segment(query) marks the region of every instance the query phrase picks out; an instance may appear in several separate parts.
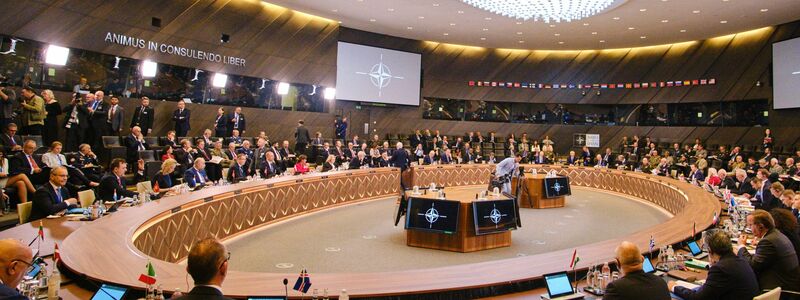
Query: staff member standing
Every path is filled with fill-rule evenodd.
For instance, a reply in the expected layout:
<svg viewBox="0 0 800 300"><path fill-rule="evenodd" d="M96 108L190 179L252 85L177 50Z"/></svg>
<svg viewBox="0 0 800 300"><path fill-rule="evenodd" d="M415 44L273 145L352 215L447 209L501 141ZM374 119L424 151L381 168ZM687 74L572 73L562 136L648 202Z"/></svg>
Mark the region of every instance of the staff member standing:
<svg viewBox="0 0 800 300"><path fill-rule="evenodd" d="M190 121L191 115L190 110L185 108L186 104L183 100L179 100L177 104L177 109L173 113L173 120L175 124L175 131L178 137L186 137L190 129Z"/></svg>
<svg viewBox="0 0 800 300"><path fill-rule="evenodd" d="M511 192L511 175L512 177L516 171L517 173L518 165L522 158L519 153L515 153L515 156L506 158L496 165L495 176L503 181L503 185L502 192L510 194Z"/></svg>
<svg viewBox="0 0 800 300"><path fill-rule="evenodd" d="M59 132L57 118L62 112L61 107L59 103L55 98L54 93L50 90L44 90L42 93L42 97L45 102L46 117L44 121L44 126L48 129L43 131L43 141L46 146L57 140L59 136Z"/></svg>
<svg viewBox="0 0 800 300"><path fill-rule="evenodd" d="M130 128L137 126L141 128L141 133L145 136L152 132L154 116L154 109L151 107L149 107L149 97L141 97L141 106L135 109L134 112L133 117L131 121Z"/></svg>
<svg viewBox="0 0 800 300"><path fill-rule="evenodd" d="M45 110L44 101L41 97L37 96L34 90L29 87L24 87L21 93L23 100L21 104L23 111L21 116L22 130L21 135L42 135L42 130L44 126Z"/></svg>
<svg viewBox="0 0 800 300"><path fill-rule="evenodd" d="M118 136L121 134L123 121L124 121L124 108L119 105L119 98L116 96L110 96L110 106L107 113L106 127L107 129L107 135L112 136ZM144 133L144 131L141 132Z"/></svg>
<svg viewBox="0 0 800 300"><path fill-rule="evenodd" d="M231 136L233 131L234 130L238 130L241 136L245 134L246 126L246 121L244 116L241 111L242 111L242 107L236 107L234 111L228 118L228 124L227 128L228 134L227 136Z"/></svg>
<svg viewBox="0 0 800 300"><path fill-rule="evenodd" d="M341 140L345 140L346 138L346 132L348 124L346 119L348 118L344 117L340 120L342 121L336 120L335 122L335 126L336 138Z"/></svg>
<svg viewBox="0 0 800 300"><path fill-rule="evenodd" d="M296 141L295 142L295 153L300 154L305 154L305 152L307 145L311 140L310 135L308 129L304 125L304 121L300 120L296 129L295 136Z"/></svg>
<svg viewBox="0 0 800 300"><path fill-rule="evenodd" d="M219 106L216 118L214 124L214 129L215 137L229 137L232 135L227 132L227 117L225 114L225 109Z"/></svg>

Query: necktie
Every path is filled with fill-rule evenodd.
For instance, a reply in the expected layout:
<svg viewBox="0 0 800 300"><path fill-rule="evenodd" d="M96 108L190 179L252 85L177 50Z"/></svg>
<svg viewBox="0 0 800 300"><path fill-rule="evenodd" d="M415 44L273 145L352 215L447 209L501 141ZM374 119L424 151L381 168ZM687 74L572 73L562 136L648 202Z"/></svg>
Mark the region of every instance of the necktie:
<svg viewBox="0 0 800 300"><path fill-rule="evenodd" d="M204 179L199 170L196 170L196 176L197 182L202 184L204 183Z"/></svg>
<svg viewBox="0 0 800 300"><path fill-rule="evenodd" d="M38 168L38 166L35 161L30 155L26 155L29 163L31 167L31 174L35 173L33 172L35 171L33 170Z"/></svg>
<svg viewBox="0 0 800 300"><path fill-rule="evenodd" d="M63 160L62 159L61 155L58 155L59 165L63 166L64 164Z"/></svg>
<svg viewBox="0 0 800 300"><path fill-rule="evenodd" d="M12 136L6 135L8 136L10 141L12 145L12 146L16 146L17 145L15 140Z"/></svg>
<svg viewBox="0 0 800 300"><path fill-rule="evenodd" d="M240 167L237 169L238 177L243 177L242 171L243 167L242 165L237 165Z"/></svg>
<svg viewBox="0 0 800 300"><path fill-rule="evenodd" d="M239 116L237 113L235 116L235 126L234 126L237 130L239 127Z"/></svg>
<svg viewBox="0 0 800 300"><path fill-rule="evenodd" d="M121 178L118 176L117 175L117 180L120 187L123 188L124 188L124 187L121 182Z"/></svg>
<svg viewBox="0 0 800 300"><path fill-rule="evenodd" d="M140 112L139 118L141 118L143 115L146 107L142 106Z"/></svg>
<svg viewBox="0 0 800 300"><path fill-rule="evenodd" d="M56 202L57 204L62 202L61 187L59 187L55 190L56 198Z"/></svg>

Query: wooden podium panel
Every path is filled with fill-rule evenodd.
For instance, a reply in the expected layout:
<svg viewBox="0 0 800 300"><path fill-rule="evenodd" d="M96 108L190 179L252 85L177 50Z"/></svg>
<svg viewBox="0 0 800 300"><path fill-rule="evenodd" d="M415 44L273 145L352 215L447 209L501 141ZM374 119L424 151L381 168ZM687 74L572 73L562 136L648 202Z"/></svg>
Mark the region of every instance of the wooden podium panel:
<svg viewBox="0 0 800 300"><path fill-rule="evenodd" d="M518 204L520 208L533 208L537 209L552 208L565 207L565 197L547 198L544 194L544 180L546 176L543 174L536 174L524 173L523 187L518 200ZM518 180L515 176L512 180L512 194L516 194L517 180Z"/></svg>
<svg viewBox="0 0 800 300"><path fill-rule="evenodd" d="M407 240L407 246L417 247L466 253L503 247L507 247L511 246L511 231L507 231L499 233L480 235L476 235L472 203L475 199L475 194L486 187L471 188L473 189L455 188L446 188L445 191L448 200L453 200L460 201L458 227L457 233L449 234L410 229L406 230ZM436 199L436 193L429 193L421 195L412 195L408 191L408 197ZM487 196L487 200L502 200L507 198L501 196L499 197Z"/></svg>

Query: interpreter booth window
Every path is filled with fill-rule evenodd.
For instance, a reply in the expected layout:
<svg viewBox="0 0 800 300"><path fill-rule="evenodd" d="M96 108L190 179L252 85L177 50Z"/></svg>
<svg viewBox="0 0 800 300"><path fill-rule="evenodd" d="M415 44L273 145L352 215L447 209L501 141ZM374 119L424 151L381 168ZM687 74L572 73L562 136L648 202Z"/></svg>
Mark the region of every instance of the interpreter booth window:
<svg viewBox="0 0 800 300"><path fill-rule="evenodd" d="M0 41L0 51L9 53L4 55L0 55L0 79L4 85L23 86L30 83L39 71L36 71L36 65L32 65L41 55L41 46L37 43L28 43L20 42L12 43L11 37L3 37ZM10 52L11 48L14 43L15 52Z"/></svg>
<svg viewBox="0 0 800 300"><path fill-rule="evenodd" d="M463 120L464 116L464 108L463 104L466 101L436 98L424 98L422 105L424 110L423 113L423 118L427 119L450 120Z"/></svg>
<svg viewBox="0 0 800 300"><path fill-rule="evenodd" d="M724 119L723 125L728 126L754 126L756 125L767 126L769 117L769 104L767 99L761 99L757 100L735 101L726 102L722 102L721 113Z"/></svg>
<svg viewBox="0 0 800 300"><path fill-rule="evenodd" d="M547 107L543 104L533 103L511 103L512 123L541 123L546 122L546 118L542 119L542 112L546 111Z"/></svg>

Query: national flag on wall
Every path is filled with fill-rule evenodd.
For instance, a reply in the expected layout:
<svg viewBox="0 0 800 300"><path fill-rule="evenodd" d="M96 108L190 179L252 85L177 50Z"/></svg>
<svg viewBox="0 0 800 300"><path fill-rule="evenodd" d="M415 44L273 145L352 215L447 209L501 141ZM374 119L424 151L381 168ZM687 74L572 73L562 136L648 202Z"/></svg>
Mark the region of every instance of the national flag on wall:
<svg viewBox="0 0 800 300"><path fill-rule="evenodd" d="M553 84L553 88L556 89L560 88L560 85L558 84Z"/></svg>
<svg viewBox="0 0 800 300"><path fill-rule="evenodd" d="M513 83L511 82L507 82L506 85L506 87L510 88L513 87Z"/></svg>
<svg viewBox="0 0 800 300"><path fill-rule="evenodd" d="M641 84L639 83L634 83L633 86L635 88L640 88L641 86Z"/></svg>
<svg viewBox="0 0 800 300"><path fill-rule="evenodd" d="M601 84L601 89L607 89L608 87L608 85L606 84Z"/></svg>
<svg viewBox="0 0 800 300"><path fill-rule="evenodd" d="M688 80L684 80L683 83L683 85L687 86L691 84L692 83Z"/></svg>
<svg viewBox="0 0 800 300"><path fill-rule="evenodd" d="M475 81L469 81L468 84L470 86L475 86Z"/></svg>
<svg viewBox="0 0 800 300"><path fill-rule="evenodd" d="M625 86L625 88L630 89L633 87L633 84L629 83L626 83Z"/></svg>
<svg viewBox="0 0 800 300"><path fill-rule="evenodd" d="M498 85L497 82L491 82L491 86L494 87L496 87Z"/></svg>
<svg viewBox="0 0 800 300"><path fill-rule="evenodd" d="M521 85L520 83L514 83L514 87L518 88L522 86Z"/></svg>
<svg viewBox="0 0 800 300"><path fill-rule="evenodd" d="M642 83L642 88L647 88L649 87L649 83L645 82L646 83Z"/></svg>
<svg viewBox="0 0 800 300"><path fill-rule="evenodd" d="M698 85L700 84L699 80L692 80L692 85Z"/></svg>
<svg viewBox="0 0 800 300"><path fill-rule="evenodd" d="M700 85L706 85L708 82L708 80L706 79L701 79L700 81Z"/></svg>
<svg viewBox="0 0 800 300"><path fill-rule="evenodd" d="M575 87L575 85L574 84L570 84L568 87L571 89L574 89Z"/></svg>
<svg viewBox="0 0 800 300"><path fill-rule="evenodd" d="M674 86L674 82L672 81L668 81L667 83L666 81L666 86L668 87L672 87Z"/></svg>
<svg viewBox="0 0 800 300"><path fill-rule="evenodd" d="M571 260L570 261L570 269L574 269L579 261L580 261L580 257L577 254L577 249L574 249Z"/></svg>
<svg viewBox="0 0 800 300"><path fill-rule="evenodd" d="M678 87L682 86L683 84L683 82L681 81L675 81L675 86Z"/></svg>
<svg viewBox="0 0 800 300"><path fill-rule="evenodd" d="M483 86L490 86L490 82L488 81L484 81L483 84Z"/></svg>
<svg viewBox="0 0 800 300"><path fill-rule="evenodd" d="M617 83L617 88L623 88L626 86L624 84L620 83L618 85Z"/></svg>
<svg viewBox="0 0 800 300"><path fill-rule="evenodd" d="M306 270L304 269L303 269L298 277L294 286L293 289L302 293L307 293L310 288L311 284L310 277Z"/></svg>
<svg viewBox="0 0 800 300"><path fill-rule="evenodd" d="M601 86L599 84L595 83L596 84L592 84L592 88L598 88Z"/></svg>
<svg viewBox="0 0 800 300"><path fill-rule="evenodd" d="M660 82L659 85L659 87L665 87L666 85L666 83L664 82Z"/></svg>
<svg viewBox="0 0 800 300"><path fill-rule="evenodd" d="M657 87L657 83L655 82L651 82L650 85L651 88L653 88Z"/></svg>
<svg viewBox="0 0 800 300"><path fill-rule="evenodd" d="M546 89L550 89L551 87L551 85L545 85L544 88Z"/></svg>
<svg viewBox="0 0 800 300"><path fill-rule="evenodd" d="M712 85L716 84L716 79L712 78L708 80L708 84Z"/></svg>
<svg viewBox="0 0 800 300"><path fill-rule="evenodd" d="M140 274L139 281L144 283L148 285L152 285L156 283L156 274L153 266L151 262L148 261L148 263L146 266L146 272L142 274Z"/></svg>
<svg viewBox="0 0 800 300"><path fill-rule="evenodd" d="M497 84L499 85L497 86L501 87L505 87L505 83L503 82L501 82Z"/></svg>

